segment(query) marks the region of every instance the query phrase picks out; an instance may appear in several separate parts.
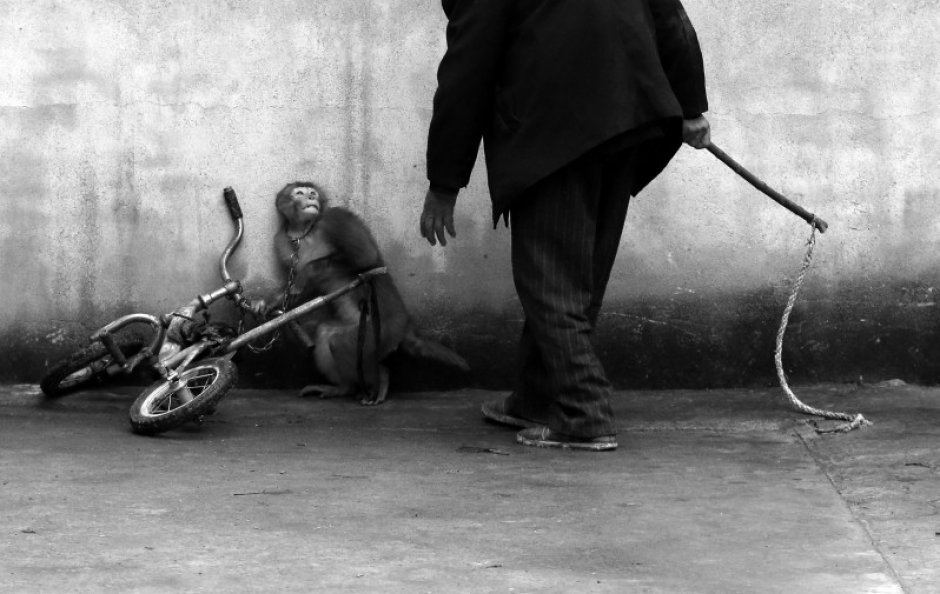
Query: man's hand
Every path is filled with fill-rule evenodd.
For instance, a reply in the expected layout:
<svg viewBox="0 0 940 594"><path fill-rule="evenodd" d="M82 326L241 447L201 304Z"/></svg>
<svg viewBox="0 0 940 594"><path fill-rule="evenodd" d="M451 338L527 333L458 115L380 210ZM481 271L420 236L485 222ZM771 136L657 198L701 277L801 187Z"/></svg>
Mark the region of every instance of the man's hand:
<svg viewBox="0 0 940 594"><path fill-rule="evenodd" d="M423 210L420 219L420 228L422 236L427 239L433 247L438 239L443 247L447 245L445 230L452 237L456 237L453 218L454 208L456 201L456 194L452 195L434 191L429 189L426 195Z"/></svg>
<svg viewBox="0 0 940 594"><path fill-rule="evenodd" d="M710 124L703 115L696 118L683 120L683 142L697 149L703 149L710 145Z"/></svg>

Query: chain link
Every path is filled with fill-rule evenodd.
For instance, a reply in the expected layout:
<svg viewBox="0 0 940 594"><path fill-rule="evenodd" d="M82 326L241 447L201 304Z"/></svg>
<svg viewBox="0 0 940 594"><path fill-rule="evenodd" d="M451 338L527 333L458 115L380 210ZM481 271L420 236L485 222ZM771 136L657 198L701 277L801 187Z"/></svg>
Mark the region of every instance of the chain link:
<svg viewBox="0 0 940 594"><path fill-rule="evenodd" d="M283 299L281 308L283 312L287 312L290 306L292 298L292 291L296 274L296 269L299 258L299 253L300 243L305 235L297 238L290 238L292 249L292 253L290 259L291 265L288 275L287 284ZM271 339L263 346L256 346L250 343L247 346L252 353L260 353L268 351L274 346L280 336L280 328L273 335ZM244 321L244 311L242 311L242 318L239 323L239 329L238 333L241 334Z"/></svg>

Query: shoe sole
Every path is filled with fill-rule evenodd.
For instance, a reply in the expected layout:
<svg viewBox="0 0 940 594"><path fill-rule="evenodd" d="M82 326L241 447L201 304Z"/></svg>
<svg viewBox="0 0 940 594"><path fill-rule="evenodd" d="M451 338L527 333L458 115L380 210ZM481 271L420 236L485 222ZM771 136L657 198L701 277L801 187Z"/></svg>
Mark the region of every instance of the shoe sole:
<svg viewBox="0 0 940 594"><path fill-rule="evenodd" d="M485 405L481 409L483 416L489 420L500 424L523 429L540 426L535 422L501 413L487 409Z"/></svg>
<svg viewBox="0 0 940 594"><path fill-rule="evenodd" d="M586 442L566 442L551 440L529 439L517 434L516 441L522 445L546 448L553 448L592 451L609 451L617 449L618 445L617 442L594 443Z"/></svg>

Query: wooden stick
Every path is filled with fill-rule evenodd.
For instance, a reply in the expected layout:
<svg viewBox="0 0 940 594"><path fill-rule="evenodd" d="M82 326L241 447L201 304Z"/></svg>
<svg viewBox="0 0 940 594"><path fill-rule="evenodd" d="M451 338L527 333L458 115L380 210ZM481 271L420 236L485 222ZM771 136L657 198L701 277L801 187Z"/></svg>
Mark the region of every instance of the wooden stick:
<svg viewBox="0 0 940 594"><path fill-rule="evenodd" d="M738 163L718 147L712 143L705 147L721 161L756 188L772 199L812 225L823 234L828 229L828 223L793 202L769 186Z"/></svg>

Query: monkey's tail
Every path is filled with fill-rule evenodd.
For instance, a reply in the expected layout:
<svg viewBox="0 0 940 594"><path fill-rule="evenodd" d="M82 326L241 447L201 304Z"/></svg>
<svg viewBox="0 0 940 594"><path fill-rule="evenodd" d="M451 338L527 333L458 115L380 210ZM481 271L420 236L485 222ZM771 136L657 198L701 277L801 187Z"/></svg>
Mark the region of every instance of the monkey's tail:
<svg viewBox="0 0 940 594"><path fill-rule="evenodd" d="M438 342L421 336L412 330L406 333L400 345L401 350L410 356L426 359L434 361L457 368L465 372L471 369L465 359L449 348Z"/></svg>

